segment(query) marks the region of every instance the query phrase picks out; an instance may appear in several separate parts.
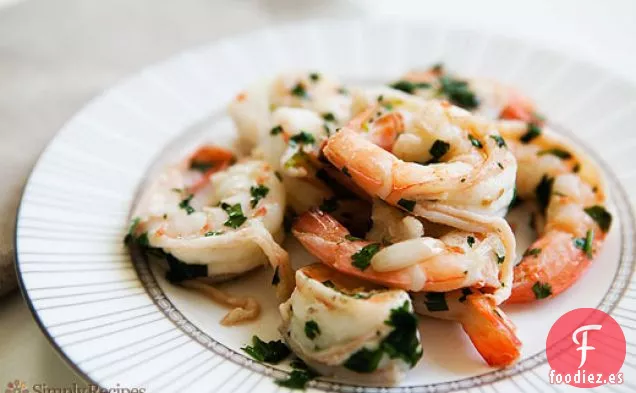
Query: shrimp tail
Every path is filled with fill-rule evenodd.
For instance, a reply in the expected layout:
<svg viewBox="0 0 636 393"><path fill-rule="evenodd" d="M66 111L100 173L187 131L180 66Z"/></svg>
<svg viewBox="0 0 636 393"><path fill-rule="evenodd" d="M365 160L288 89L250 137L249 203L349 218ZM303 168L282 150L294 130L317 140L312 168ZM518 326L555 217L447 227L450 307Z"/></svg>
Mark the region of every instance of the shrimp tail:
<svg viewBox="0 0 636 393"><path fill-rule="evenodd" d="M530 250L540 250L526 254L514 269L514 279L511 296L507 299L506 303L528 303L538 299L554 297L572 286L590 265L593 259L588 256L586 252L576 247L571 234L555 230L546 234L531 245ZM598 231L594 239L592 248L594 253L599 249L606 234Z"/></svg>
<svg viewBox="0 0 636 393"><path fill-rule="evenodd" d="M461 320L462 327L475 347L483 358L490 366L501 367L507 366L513 364L519 357L522 344L516 335L516 329L514 325L496 305L493 297L474 294L467 296L466 300L468 307L467 313Z"/></svg>

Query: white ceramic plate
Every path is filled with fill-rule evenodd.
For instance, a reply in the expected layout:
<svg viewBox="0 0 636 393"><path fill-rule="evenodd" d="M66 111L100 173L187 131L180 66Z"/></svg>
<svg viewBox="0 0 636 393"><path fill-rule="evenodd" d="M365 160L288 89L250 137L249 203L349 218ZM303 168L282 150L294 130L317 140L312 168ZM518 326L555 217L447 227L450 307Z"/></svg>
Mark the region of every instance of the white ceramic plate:
<svg viewBox="0 0 636 393"><path fill-rule="evenodd" d="M601 254L584 277L565 293L555 299L523 307L505 307L517 325L524 345L522 358L514 367L496 371L485 366L458 326L453 323L422 318L420 326L425 356L398 388L359 387L357 381L314 380L310 388L341 391L371 391L440 392L464 389L472 391L540 391L564 389L547 384L545 338L552 323L565 312L576 307L596 307L611 313L623 326L632 354L636 324L636 290L631 279L634 263L634 218L630 200L636 193L636 133L636 88L601 69L557 53L514 40L473 31L448 30L440 27L355 21L319 21L254 32L185 53L138 73L93 100L65 125L40 158L25 189L17 224L17 260L23 291L41 327L56 348L81 375L102 386L147 387L149 392L236 392L285 390L273 384L274 378L284 376L290 368L254 363L240 349L255 334L267 339L276 339L279 320L269 282L271 272L261 271L225 286L228 290L256 295L263 301L264 314L258 322L230 329L217 324L226 310L198 295L168 284L160 267L131 260L122 240L126 232L129 213L140 186L152 167L202 140L218 142L235 137L224 108L236 93L251 82L290 69L313 69L333 74L350 83L381 83L396 79L404 70L441 61L459 74L492 77L517 86L536 100L543 113L594 156L605 169L610 187L615 221ZM296 242L287 241L295 266L311 260ZM625 374L633 373L633 366L624 365Z"/></svg>

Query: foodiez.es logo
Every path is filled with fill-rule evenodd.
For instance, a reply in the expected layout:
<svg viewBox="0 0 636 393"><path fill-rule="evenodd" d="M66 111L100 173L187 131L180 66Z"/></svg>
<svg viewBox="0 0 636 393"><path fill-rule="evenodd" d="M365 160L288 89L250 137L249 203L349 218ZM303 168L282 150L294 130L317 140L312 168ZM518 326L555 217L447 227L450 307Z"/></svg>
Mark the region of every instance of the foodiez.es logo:
<svg viewBox="0 0 636 393"><path fill-rule="evenodd" d="M577 387L595 387L607 384L623 384L623 373L619 372L624 362L626 354L626 342L624 334L619 324L609 315L599 310L590 308L582 308L573 310L565 314L557 320L550 330L546 343L546 353L551 369L549 373L549 382L553 384L567 384Z"/></svg>

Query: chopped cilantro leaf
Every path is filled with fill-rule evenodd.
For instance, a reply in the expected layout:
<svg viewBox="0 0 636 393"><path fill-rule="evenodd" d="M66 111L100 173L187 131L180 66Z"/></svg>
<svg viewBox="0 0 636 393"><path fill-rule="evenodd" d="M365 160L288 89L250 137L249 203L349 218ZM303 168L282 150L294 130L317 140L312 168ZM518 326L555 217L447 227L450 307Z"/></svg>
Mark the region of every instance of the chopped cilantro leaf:
<svg viewBox="0 0 636 393"><path fill-rule="evenodd" d="M472 248L475 242L475 238L472 236L468 236L467 239L467 244Z"/></svg>
<svg viewBox="0 0 636 393"><path fill-rule="evenodd" d="M502 162L497 162L498 167L503 170L504 168L504 166L500 163Z"/></svg>
<svg viewBox="0 0 636 393"><path fill-rule="evenodd" d="M552 289L550 284L546 283L537 282L533 285L532 289L535 295L536 299L543 299L548 297L553 294L552 293Z"/></svg>
<svg viewBox="0 0 636 393"><path fill-rule="evenodd" d="M269 192L269 188L263 185L259 185L255 186L251 186L250 189L250 193L252 197L250 203L252 208L253 208L257 205L259 201L267 196Z"/></svg>
<svg viewBox="0 0 636 393"><path fill-rule="evenodd" d="M316 337L321 333L320 329L318 325L315 321L311 320L306 322L305 323L304 330L305 334L308 338L312 340Z"/></svg>
<svg viewBox="0 0 636 393"><path fill-rule="evenodd" d="M301 390L305 389L307 383L314 379L318 375L315 372L307 370L293 370L287 379L278 379L274 381L278 386L285 387L289 389L294 389Z"/></svg>
<svg viewBox="0 0 636 393"><path fill-rule="evenodd" d="M413 200L404 199L400 199L397 204L406 210L410 212L412 212L416 204L417 203Z"/></svg>
<svg viewBox="0 0 636 393"><path fill-rule="evenodd" d="M363 348L359 350L349 357L344 364L344 367L353 371L361 373L370 373L376 370L381 359L383 354L382 348L381 347L374 350Z"/></svg>
<svg viewBox="0 0 636 393"><path fill-rule="evenodd" d="M366 246L359 250L359 251L352 255L352 265L361 270L365 270L369 266L371 262L371 258L380 250L380 244L374 243Z"/></svg>
<svg viewBox="0 0 636 393"><path fill-rule="evenodd" d="M362 241L365 240L358 237L350 235L345 235L345 239L349 241Z"/></svg>
<svg viewBox="0 0 636 393"><path fill-rule="evenodd" d="M491 137L496 143L498 147L503 148L501 147L506 147L506 143L504 139L501 136L497 135L490 135L490 139Z"/></svg>
<svg viewBox="0 0 636 393"><path fill-rule="evenodd" d="M315 139L313 135L305 131L301 131L290 138L290 141L299 144L311 144L315 143Z"/></svg>
<svg viewBox="0 0 636 393"><path fill-rule="evenodd" d="M541 156L548 154L553 155L561 159L562 159L566 160L571 158L573 156L569 152L562 149L556 148L551 148L553 149L548 149L540 151L536 155Z"/></svg>
<svg viewBox="0 0 636 393"><path fill-rule="evenodd" d="M298 82L290 91L291 94L301 98L307 98L307 93L305 88L302 83Z"/></svg>
<svg viewBox="0 0 636 393"><path fill-rule="evenodd" d="M500 256L499 254L496 254L497 259L497 263L500 264L502 264L503 263L505 259L505 255Z"/></svg>
<svg viewBox="0 0 636 393"><path fill-rule="evenodd" d="M529 143L530 142L534 139L540 136L542 132L541 128L535 124L533 123L529 123L531 124L528 124L527 132L523 135L520 137L520 141L525 144Z"/></svg>
<svg viewBox="0 0 636 393"><path fill-rule="evenodd" d="M131 222L128 232L128 236L132 236L134 237L138 227L141 221L141 217L135 217Z"/></svg>
<svg viewBox="0 0 636 393"><path fill-rule="evenodd" d="M326 121L331 122L335 122L336 120L336 119L333 113L329 112L322 114L322 118Z"/></svg>
<svg viewBox="0 0 636 393"><path fill-rule="evenodd" d="M438 79L441 85L440 90L453 104L469 110L477 108L479 105L479 101L474 93L470 89L467 82L451 78L447 76L442 76Z"/></svg>
<svg viewBox="0 0 636 393"><path fill-rule="evenodd" d="M429 88L432 86L428 83L422 82L413 82L405 80L400 80L390 85L391 88L402 91L409 94L413 94L417 89L422 88Z"/></svg>
<svg viewBox="0 0 636 393"><path fill-rule="evenodd" d="M242 209L241 204L239 203L232 205L227 204L222 202L221 207L224 211L225 210L229 217L227 221L224 224L224 225L235 229L240 227L248 219L244 215Z"/></svg>
<svg viewBox="0 0 636 393"><path fill-rule="evenodd" d="M256 360L272 364L277 364L284 359L290 354L289 348L280 340L265 342L261 340L258 336L254 335L252 338L252 346L248 345L242 348L240 348Z"/></svg>
<svg viewBox="0 0 636 393"><path fill-rule="evenodd" d="M425 304L429 312L433 312L440 311L445 311L449 310L445 297L445 294L442 292L429 292L425 294L426 299Z"/></svg>
<svg viewBox="0 0 636 393"><path fill-rule="evenodd" d="M576 238L573 240L574 246L584 251L589 258L593 258L593 250L592 245L593 247L594 231L589 229L586 234L586 237L582 238Z"/></svg>
<svg viewBox="0 0 636 393"><path fill-rule="evenodd" d="M191 201L194 195L190 194L187 198L182 200L179 204L180 208L185 210L188 215L189 215L195 212L195 210L190 204Z"/></svg>
<svg viewBox="0 0 636 393"><path fill-rule="evenodd" d="M147 232L143 232L136 240L137 244L141 246L142 247L149 247L150 243L149 242L148 234Z"/></svg>
<svg viewBox="0 0 636 393"><path fill-rule="evenodd" d="M270 130L270 135L275 136L273 135L277 135L283 132L283 129L281 125L278 125L274 127Z"/></svg>
<svg viewBox="0 0 636 393"><path fill-rule="evenodd" d="M320 74L314 72L309 74L309 77L312 82L316 82L319 81L320 78Z"/></svg>
<svg viewBox="0 0 636 393"><path fill-rule="evenodd" d="M585 212L598 224L600 228L603 232L607 232L611 226L612 218L611 214L602 206L596 205L584 209Z"/></svg>
<svg viewBox="0 0 636 393"><path fill-rule="evenodd" d="M554 178L543 175L543 176L540 182L535 189L536 199L543 211L547 208L550 198L554 181Z"/></svg>
<svg viewBox="0 0 636 393"><path fill-rule="evenodd" d="M526 250L523 255L524 257L531 256L537 257L541 252L541 248L532 248Z"/></svg>
<svg viewBox="0 0 636 393"><path fill-rule="evenodd" d="M224 231L209 231L204 234L205 237L209 237L216 236L224 234Z"/></svg>
<svg viewBox="0 0 636 393"><path fill-rule="evenodd" d="M448 152L450 148L450 144L441 140L436 140L433 144L429 150L429 152L433 158L427 163L435 163L440 161L438 160Z"/></svg>
<svg viewBox="0 0 636 393"><path fill-rule="evenodd" d="M481 141L472 135L470 134L468 134L468 138L473 146L474 146L481 149L482 148L483 148Z"/></svg>
<svg viewBox="0 0 636 393"><path fill-rule="evenodd" d="M190 164L190 169L202 172L205 172L213 168L214 168L215 164L210 162L196 161L193 160Z"/></svg>
<svg viewBox="0 0 636 393"><path fill-rule="evenodd" d="M417 336L417 319L410 309L409 302L405 301L403 305L399 308L391 309L389 319L385 321L386 325L394 327L394 330L381 342L381 347L384 351L391 359L399 358L403 360L412 367L415 365L422 355L422 348Z"/></svg>

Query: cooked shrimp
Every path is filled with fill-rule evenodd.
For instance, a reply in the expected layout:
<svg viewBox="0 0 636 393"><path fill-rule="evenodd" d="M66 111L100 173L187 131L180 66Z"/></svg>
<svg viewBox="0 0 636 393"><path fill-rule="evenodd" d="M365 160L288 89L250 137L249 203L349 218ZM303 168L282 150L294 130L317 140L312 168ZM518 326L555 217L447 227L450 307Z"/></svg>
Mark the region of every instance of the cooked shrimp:
<svg viewBox="0 0 636 393"><path fill-rule="evenodd" d="M453 292L443 293L436 292L428 293L418 293L412 294L414 308L418 314L460 322L464 330L479 353L490 366L500 367L507 366L513 363L519 358L522 344L516 335L516 328L510 319L496 305L496 301L490 295L482 293L475 289L464 288Z"/></svg>
<svg viewBox="0 0 636 393"><path fill-rule="evenodd" d="M427 70L413 70L404 75L401 80L391 85L411 94L428 99L445 99L476 114L493 119L501 118L508 119L517 119L529 122L540 122L541 117L534 111L532 102L519 93L513 88L490 79L478 78L461 78L448 72L442 64L438 64Z"/></svg>
<svg viewBox="0 0 636 393"><path fill-rule="evenodd" d="M513 196L516 167L514 156L509 152L494 126L487 122L474 117L464 110L434 102L421 101L419 110L415 114L410 127L397 138L393 151L407 152L404 145L411 144L410 152L401 154L412 160L419 155L420 159L415 162L405 161L376 145L364 136L364 124L375 109L361 113L339 132L328 139L323 151L328 160L336 167L351 177L355 183L369 194L380 198L395 206L414 205L430 211L434 206L448 206L466 211L490 215L503 215ZM408 138L413 142L400 142Z"/></svg>
<svg viewBox="0 0 636 393"><path fill-rule="evenodd" d="M558 137L547 128L520 122L502 122L502 131L518 160L519 168L517 187L519 197L525 200L535 200L545 213L545 224L537 229L540 237L531 245L515 268L513 289L509 302L518 303L555 296L571 286L587 268L600 249L611 224L611 215L605 208L605 187L602 175L596 165L575 147Z"/></svg>
<svg viewBox="0 0 636 393"><path fill-rule="evenodd" d="M349 119L352 99L347 90L336 80L326 75L314 72L295 72L281 75L272 80L260 83L238 94L234 101L229 105L229 112L237 127L240 137L250 148L258 145L276 125L272 122L270 117L272 112L281 107L302 108L310 110L323 118L325 127L332 129Z"/></svg>
<svg viewBox="0 0 636 393"><path fill-rule="evenodd" d="M295 354L322 375L347 377L356 376L372 383L394 383L400 380L404 373L415 366L422 354L416 320L409 296L405 291L393 289L383 289L358 279L343 275L321 264L313 264L296 271L296 288L289 300L279 307L283 322L280 328L281 333Z"/></svg>
<svg viewBox="0 0 636 393"><path fill-rule="evenodd" d="M312 210L301 215L293 225L292 232L305 248L322 262L344 273L393 288L398 288L410 291L430 291L443 292L469 286L481 287L498 294L499 302L507 297L506 287L510 287L512 277L511 272L500 270L500 266L505 258L503 241L494 233L476 233L453 230L439 238L425 237L416 237L393 244L386 245L352 237L347 229L329 215L318 210Z"/></svg>
<svg viewBox="0 0 636 393"><path fill-rule="evenodd" d="M498 128L517 159L518 167L516 189L520 199L536 200L545 213L544 223L536 225L540 237L531 246L515 269L515 282L510 302L516 303L554 296L571 286L587 268L600 248L611 223L611 216L603 206L605 202L605 189L602 175L595 164L567 141L559 137L544 126L544 119L538 112L533 102L513 88L491 80L471 79L467 84L479 105L471 110L493 119L503 119ZM438 76L426 72L420 73L408 73L404 79L411 83L435 81ZM426 95L429 91L419 88L410 93Z"/></svg>
<svg viewBox="0 0 636 393"><path fill-rule="evenodd" d="M286 299L293 289L293 273L290 267L287 254L277 243L283 239L282 223L285 198L283 187L267 163L248 159L229 165L227 159L220 165L217 161L221 148L209 146L197 151L192 157L160 174L157 179L144 193L135 211L131 235L144 245L162 250L171 256L171 270L176 281L203 276L213 280L226 279L249 271L269 261L281 279L276 292L282 300ZM231 152L224 152L225 156L230 156Z"/></svg>

